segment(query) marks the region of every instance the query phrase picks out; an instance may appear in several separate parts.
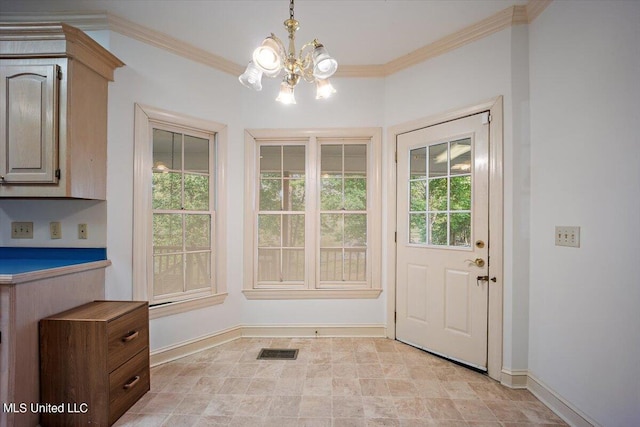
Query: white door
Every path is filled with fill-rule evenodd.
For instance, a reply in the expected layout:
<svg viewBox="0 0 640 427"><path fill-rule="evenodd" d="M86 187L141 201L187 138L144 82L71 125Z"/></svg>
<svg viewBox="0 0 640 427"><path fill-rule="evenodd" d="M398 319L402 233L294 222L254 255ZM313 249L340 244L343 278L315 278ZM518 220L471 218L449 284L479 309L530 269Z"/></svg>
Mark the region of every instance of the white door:
<svg viewBox="0 0 640 427"><path fill-rule="evenodd" d="M397 245L396 336L398 340L483 370L487 369L488 271L488 113L483 113L398 135L397 140Z"/></svg>

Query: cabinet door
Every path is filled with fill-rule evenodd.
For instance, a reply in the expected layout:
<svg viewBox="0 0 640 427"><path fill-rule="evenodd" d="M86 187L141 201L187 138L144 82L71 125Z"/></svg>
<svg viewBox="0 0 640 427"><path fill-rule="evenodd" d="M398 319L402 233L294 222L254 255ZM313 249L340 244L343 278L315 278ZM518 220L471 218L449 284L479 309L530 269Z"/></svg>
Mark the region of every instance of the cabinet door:
<svg viewBox="0 0 640 427"><path fill-rule="evenodd" d="M56 183L58 179L56 171L58 162L58 65L0 65L0 99L7 100L0 105L0 149L2 153L0 157L0 179L5 183Z"/></svg>

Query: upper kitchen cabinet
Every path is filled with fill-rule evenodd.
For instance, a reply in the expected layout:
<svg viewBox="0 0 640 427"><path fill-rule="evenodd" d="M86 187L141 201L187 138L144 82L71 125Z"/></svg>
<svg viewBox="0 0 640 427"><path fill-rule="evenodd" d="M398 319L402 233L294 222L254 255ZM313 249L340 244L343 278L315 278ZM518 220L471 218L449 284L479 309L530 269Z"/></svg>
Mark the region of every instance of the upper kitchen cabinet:
<svg viewBox="0 0 640 427"><path fill-rule="evenodd" d="M77 28L61 23L22 23L18 24L0 24L0 178L0 197L5 197L106 199L107 137L107 116L108 82L113 80L114 70L124 64L118 59Z"/></svg>

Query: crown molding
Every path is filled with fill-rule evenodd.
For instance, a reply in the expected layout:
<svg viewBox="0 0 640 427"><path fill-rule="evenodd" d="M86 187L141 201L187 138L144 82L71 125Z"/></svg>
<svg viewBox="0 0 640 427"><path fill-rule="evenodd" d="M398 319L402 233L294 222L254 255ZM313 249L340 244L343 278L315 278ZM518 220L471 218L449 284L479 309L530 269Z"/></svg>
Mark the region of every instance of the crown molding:
<svg viewBox="0 0 640 427"><path fill-rule="evenodd" d="M527 22L530 23L534 21L546 8L548 6L551 4L552 0L529 0L526 6Z"/></svg>
<svg viewBox="0 0 640 427"><path fill-rule="evenodd" d="M137 24L119 16L107 13L107 17L109 29L142 42L192 60L233 75L239 75L243 73L244 67L220 56L211 53L187 43L169 36L161 32L156 31Z"/></svg>
<svg viewBox="0 0 640 427"><path fill-rule="evenodd" d="M340 65L334 77L345 78L380 78L388 76L468 44L515 25L529 24L540 15L553 0L530 0L525 6L511 6L487 18L455 32L436 41L383 64L363 65ZM92 11L75 13L64 12L58 13L5 13L1 18L3 22L63 22L85 31L110 30L183 57L233 75L240 75L245 67L236 63L155 30L139 25L122 17L107 12Z"/></svg>

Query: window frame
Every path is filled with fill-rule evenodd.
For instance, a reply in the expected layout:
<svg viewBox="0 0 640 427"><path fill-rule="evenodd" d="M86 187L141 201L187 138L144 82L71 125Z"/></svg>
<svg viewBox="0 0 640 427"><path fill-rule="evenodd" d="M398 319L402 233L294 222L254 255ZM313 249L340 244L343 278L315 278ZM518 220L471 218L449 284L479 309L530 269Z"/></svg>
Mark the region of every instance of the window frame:
<svg viewBox="0 0 640 427"><path fill-rule="evenodd" d="M226 274L226 217L224 208L226 204L225 166L226 160L227 126L219 123L196 118L135 103L134 124L134 177L133 260L133 300L151 301L153 278L153 259L152 196L153 140L152 133L154 128L180 130L188 135L190 131L197 135L206 134L213 135L215 144L212 152L214 159L210 161L210 175L211 183L210 192L212 204L209 211L213 218L211 249L214 254L214 265L212 265L212 282L210 291L203 292L174 301L161 303L150 307L150 319L157 318L223 303L227 295Z"/></svg>
<svg viewBox="0 0 640 427"><path fill-rule="evenodd" d="M245 197L244 278L243 293L247 299L343 299L347 298L362 299L366 298L373 299L378 297L382 291L381 283L382 233L381 202L381 128L342 128L339 129L245 129ZM323 285L320 280L318 262L320 247L320 211L319 207L320 187L320 146L329 140L362 143L366 141L367 151L367 285ZM306 146L305 198L306 206L304 213L307 219L305 227L305 257L307 264L304 286L287 288L280 286L267 287L257 284L257 225L260 170L260 147L270 142L280 145L299 144L303 141ZM317 190L309 191L313 186Z"/></svg>

